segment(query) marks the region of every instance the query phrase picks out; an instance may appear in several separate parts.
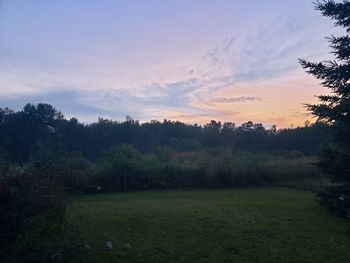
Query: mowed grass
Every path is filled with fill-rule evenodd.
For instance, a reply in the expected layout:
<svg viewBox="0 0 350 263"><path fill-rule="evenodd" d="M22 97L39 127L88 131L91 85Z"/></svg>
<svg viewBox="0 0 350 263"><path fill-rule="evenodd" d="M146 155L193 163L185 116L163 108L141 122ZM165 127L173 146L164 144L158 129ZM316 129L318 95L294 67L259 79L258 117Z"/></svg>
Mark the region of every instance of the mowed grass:
<svg viewBox="0 0 350 263"><path fill-rule="evenodd" d="M92 248L88 250L80 250L80 256L76 260L82 262L318 262L350 262L350 237L345 234L350 225L350 220L342 219L331 215L315 201L315 197L311 192L294 190L286 188L256 188L258 189L171 191L122 193L84 196L77 198L74 203L74 213L78 212L83 219L80 226L83 232L82 239ZM106 241L112 241L113 249L106 249Z"/></svg>

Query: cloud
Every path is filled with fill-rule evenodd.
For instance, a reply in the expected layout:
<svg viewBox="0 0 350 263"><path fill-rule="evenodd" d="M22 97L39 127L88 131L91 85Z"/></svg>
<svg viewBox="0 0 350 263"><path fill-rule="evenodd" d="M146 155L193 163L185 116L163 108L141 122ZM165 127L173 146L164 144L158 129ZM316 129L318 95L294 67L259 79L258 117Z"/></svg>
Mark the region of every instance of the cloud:
<svg viewBox="0 0 350 263"><path fill-rule="evenodd" d="M243 103L253 101L259 101L262 99L254 96L239 96L241 97L224 98L217 98L212 100L212 102L225 103Z"/></svg>
<svg viewBox="0 0 350 263"><path fill-rule="evenodd" d="M224 46L223 51L227 52L230 51L231 47L234 45L235 39L236 38L232 37L228 39L226 45Z"/></svg>
<svg viewBox="0 0 350 263"><path fill-rule="evenodd" d="M106 109L102 109L95 104L89 102L86 96L79 91L61 87L60 88L56 87L57 89L53 88L53 89L43 93L39 94L15 97L10 99L6 98L0 98L0 106L7 106L12 109L19 110L26 104L29 103L35 104L40 103L48 103L60 110L63 110L71 115L79 115L81 114L86 115L90 115L111 114L112 112Z"/></svg>
<svg viewBox="0 0 350 263"><path fill-rule="evenodd" d="M297 58L306 56L310 59L319 59L320 55L328 56L328 45L326 41L320 42L323 36L330 27L323 27L319 25L319 20L315 21L311 16L300 17L279 16L271 18L271 22L261 23L245 33L246 34L233 35L229 38L225 39L218 45L208 52L205 57L222 73L216 76L226 85L243 84L267 80L272 81L277 78L283 78L288 79L289 75L298 72L303 74ZM223 88L220 85L218 89Z"/></svg>

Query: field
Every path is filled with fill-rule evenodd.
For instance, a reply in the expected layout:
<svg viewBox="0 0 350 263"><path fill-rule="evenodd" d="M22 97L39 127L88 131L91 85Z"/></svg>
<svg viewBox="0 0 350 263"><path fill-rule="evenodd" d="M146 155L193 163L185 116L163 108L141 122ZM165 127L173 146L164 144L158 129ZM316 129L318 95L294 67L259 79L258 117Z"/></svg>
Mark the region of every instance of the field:
<svg viewBox="0 0 350 263"><path fill-rule="evenodd" d="M80 196L75 200L70 215L78 216L83 220L79 225L82 232L82 239L91 249L80 249L78 257L74 257L73 252L68 257L79 262L319 262L350 262L350 236L345 235L350 225L350 221L330 215L316 202L315 197L311 192L282 188L248 188L233 190L205 190L157 191ZM106 241L112 241L113 249L107 249Z"/></svg>

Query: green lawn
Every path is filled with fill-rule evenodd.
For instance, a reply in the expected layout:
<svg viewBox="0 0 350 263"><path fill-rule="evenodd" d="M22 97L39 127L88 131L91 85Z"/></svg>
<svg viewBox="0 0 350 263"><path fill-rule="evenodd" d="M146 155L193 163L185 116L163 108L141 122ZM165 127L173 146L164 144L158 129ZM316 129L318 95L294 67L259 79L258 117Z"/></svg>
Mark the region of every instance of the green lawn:
<svg viewBox="0 0 350 263"><path fill-rule="evenodd" d="M74 208L84 219L81 225L83 232L83 240L92 248L88 250L80 250L79 262L318 262L350 262L350 236L346 237L345 233L350 226L350 221L333 216L318 205L313 194L309 192L280 188L257 188L259 189L174 191L158 192L142 192L81 196L74 203ZM109 240L113 242L113 249L107 249L105 244Z"/></svg>

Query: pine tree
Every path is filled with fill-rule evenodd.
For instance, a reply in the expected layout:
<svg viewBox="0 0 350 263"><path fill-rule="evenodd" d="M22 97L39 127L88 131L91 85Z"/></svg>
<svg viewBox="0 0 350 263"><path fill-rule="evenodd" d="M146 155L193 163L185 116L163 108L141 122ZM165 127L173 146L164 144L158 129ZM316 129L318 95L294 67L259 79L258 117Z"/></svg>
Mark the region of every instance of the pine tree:
<svg viewBox="0 0 350 263"><path fill-rule="evenodd" d="M323 195L323 202L336 211L350 217L349 197L350 193L350 2L347 0L340 2L336 2L332 0L321 1L316 1L315 6L323 15L335 20L335 25L344 28L346 32L344 36L337 37L333 36L329 37L331 52L334 56L334 60L318 63L314 63L304 60L300 60L302 67L310 74L320 80L323 86L329 89L330 94L318 96L319 103L307 105L307 108L320 120L326 121L330 125L332 133L332 140L324 151L320 165L333 181L337 183L337 187L330 188L327 193Z"/></svg>

